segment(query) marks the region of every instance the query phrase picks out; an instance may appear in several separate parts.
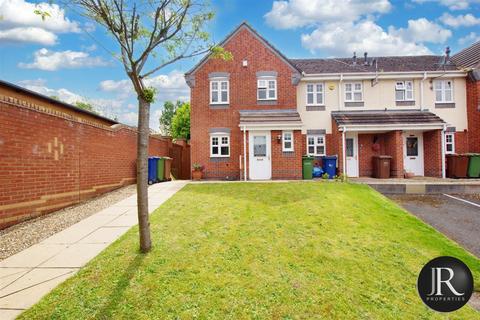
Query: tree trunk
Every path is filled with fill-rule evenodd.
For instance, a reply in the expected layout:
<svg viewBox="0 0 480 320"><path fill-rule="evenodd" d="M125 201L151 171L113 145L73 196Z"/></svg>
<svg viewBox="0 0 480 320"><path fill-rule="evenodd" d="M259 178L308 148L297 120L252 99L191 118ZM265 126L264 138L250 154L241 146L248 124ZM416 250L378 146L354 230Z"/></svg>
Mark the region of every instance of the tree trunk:
<svg viewBox="0 0 480 320"><path fill-rule="evenodd" d="M150 251L151 247L151 242L150 227L148 209L148 155L149 133L149 123L150 103L146 101L143 97L139 96L138 98L139 104L138 129L137 142L137 202L139 227L140 247L141 252L146 253Z"/></svg>

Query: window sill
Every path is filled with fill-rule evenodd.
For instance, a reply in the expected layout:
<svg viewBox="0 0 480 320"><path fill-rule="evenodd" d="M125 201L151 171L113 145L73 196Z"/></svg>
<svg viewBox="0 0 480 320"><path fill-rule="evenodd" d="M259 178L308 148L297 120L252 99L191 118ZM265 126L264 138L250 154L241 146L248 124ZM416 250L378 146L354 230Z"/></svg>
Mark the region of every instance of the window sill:
<svg viewBox="0 0 480 320"><path fill-rule="evenodd" d="M210 158L210 162L229 162L230 160L230 156L226 157L228 156L219 157L217 156L211 156Z"/></svg>
<svg viewBox="0 0 480 320"><path fill-rule="evenodd" d="M271 99L273 100L257 100L257 104L260 105L277 105L277 100L275 99Z"/></svg>
<svg viewBox="0 0 480 320"><path fill-rule="evenodd" d="M306 105L306 111L324 111L326 110L326 106L324 105Z"/></svg>
<svg viewBox="0 0 480 320"><path fill-rule="evenodd" d="M442 103L436 102L435 104L435 108L455 108L455 103L453 102L440 102Z"/></svg>
<svg viewBox="0 0 480 320"><path fill-rule="evenodd" d="M399 100L395 102L396 106L415 106L415 101L413 100Z"/></svg>
<svg viewBox="0 0 480 320"><path fill-rule="evenodd" d="M211 108L209 109L228 109L229 107L229 103L210 103L209 107Z"/></svg>
<svg viewBox="0 0 480 320"><path fill-rule="evenodd" d="M364 106L364 102L362 101L353 101L351 102L344 102L345 107L362 107Z"/></svg>

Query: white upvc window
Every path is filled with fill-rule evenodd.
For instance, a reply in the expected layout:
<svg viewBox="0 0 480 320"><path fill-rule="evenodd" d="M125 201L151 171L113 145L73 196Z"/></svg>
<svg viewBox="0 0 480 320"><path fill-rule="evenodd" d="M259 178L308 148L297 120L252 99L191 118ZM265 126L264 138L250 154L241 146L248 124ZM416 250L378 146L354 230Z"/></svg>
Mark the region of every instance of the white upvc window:
<svg viewBox="0 0 480 320"><path fill-rule="evenodd" d="M324 84L322 83L316 83L312 84L307 84L307 98L306 96L307 105L324 105Z"/></svg>
<svg viewBox="0 0 480 320"><path fill-rule="evenodd" d="M282 134L282 151L285 152L293 152L294 150L294 141L293 132L291 131L283 131Z"/></svg>
<svg viewBox="0 0 480 320"><path fill-rule="evenodd" d="M413 87L413 81L397 81L395 87L395 97L396 101L412 101L414 100Z"/></svg>
<svg viewBox="0 0 480 320"><path fill-rule="evenodd" d="M434 80L433 83L435 95L435 102L440 103L446 103L453 102L453 81L451 80Z"/></svg>
<svg viewBox="0 0 480 320"><path fill-rule="evenodd" d="M354 82L350 83L345 83L345 101L348 102L362 102L363 100L363 87L361 82Z"/></svg>
<svg viewBox="0 0 480 320"><path fill-rule="evenodd" d="M260 100L276 100L277 98L277 80L274 78L263 77L265 78L259 78L257 81L257 99Z"/></svg>
<svg viewBox="0 0 480 320"><path fill-rule="evenodd" d="M213 157L229 157L230 155L230 136L226 135L214 135L210 136L210 156Z"/></svg>
<svg viewBox="0 0 480 320"><path fill-rule="evenodd" d="M210 81L210 104L228 104L229 102L229 83L228 79L214 79Z"/></svg>
<svg viewBox="0 0 480 320"><path fill-rule="evenodd" d="M448 154L454 154L455 152L455 137L454 133L445 133L445 153Z"/></svg>
<svg viewBox="0 0 480 320"><path fill-rule="evenodd" d="M319 156L324 156L325 154L325 135L307 135L307 153L308 155Z"/></svg>

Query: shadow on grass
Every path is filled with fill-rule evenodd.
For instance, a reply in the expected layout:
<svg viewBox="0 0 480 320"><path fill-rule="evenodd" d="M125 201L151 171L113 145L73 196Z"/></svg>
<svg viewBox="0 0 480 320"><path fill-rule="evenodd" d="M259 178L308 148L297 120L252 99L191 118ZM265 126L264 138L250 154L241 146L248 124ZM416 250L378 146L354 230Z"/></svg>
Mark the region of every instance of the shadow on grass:
<svg viewBox="0 0 480 320"><path fill-rule="evenodd" d="M111 319L113 310L121 301L124 295L125 290L128 288L132 279L141 266L143 261L147 254L145 254L138 252L135 257L130 263L121 276L120 276L116 286L112 291L112 294L107 298L108 303L100 310L97 316L98 319Z"/></svg>

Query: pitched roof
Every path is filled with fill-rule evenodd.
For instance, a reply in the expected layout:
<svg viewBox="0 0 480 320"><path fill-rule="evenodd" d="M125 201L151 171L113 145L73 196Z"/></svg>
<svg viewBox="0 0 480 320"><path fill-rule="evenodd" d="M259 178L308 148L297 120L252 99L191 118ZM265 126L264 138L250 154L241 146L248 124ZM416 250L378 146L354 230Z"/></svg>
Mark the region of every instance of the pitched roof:
<svg viewBox="0 0 480 320"><path fill-rule="evenodd" d="M252 26L245 21L242 22L242 23L223 39L217 46L223 46L241 30L245 29L249 31L261 42L282 60L296 71L300 72L294 64L276 48L256 31ZM192 69L185 73L186 76L192 74L201 66L207 61L211 54L211 52L202 58Z"/></svg>
<svg viewBox="0 0 480 320"><path fill-rule="evenodd" d="M455 64L462 68L467 68L480 69L480 41L479 41L468 47L453 55L451 59L455 62Z"/></svg>
<svg viewBox="0 0 480 320"><path fill-rule="evenodd" d="M346 112L336 111L332 112L332 117L339 126L350 125L386 125L393 124L391 125L408 124L444 124L445 122L439 117L431 112L425 111L397 110L395 111L350 111Z"/></svg>
<svg viewBox="0 0 480 320"><path fill-rule="evenodd" d="M423 71L432 71L457 70L456 66L451 62L444 64L445 56L425 55L421 56L397 56L375 57L369 57L365 66L363 57L358 57L355 65L352 58L340 58L318 59L289 59L299 69L308 74L335 73L352 73L373 72L377 71L382 72L400 72Z"/></svg>
<svg viewBox="0 0 480 320"><path fill-rule="evenodd" d="M282 124L301 125L302 123L300 116L296 109L270 109L268 110L240 110L240 125L257 124L263 123L274 124Z"/></svg>
<svg viewBox="0 0 480 320"><path fill-rule="evenodd" d="M14 91L22 93L42 99L70 110L88 115L102 120L108 122L112 124L118 124L119 122L115 120L105 117L97 113L82 109L71 104L66 103L47 96L31 90L25 88L6 81L0 80L0 86L3 86L9 88Z"/></svg>

